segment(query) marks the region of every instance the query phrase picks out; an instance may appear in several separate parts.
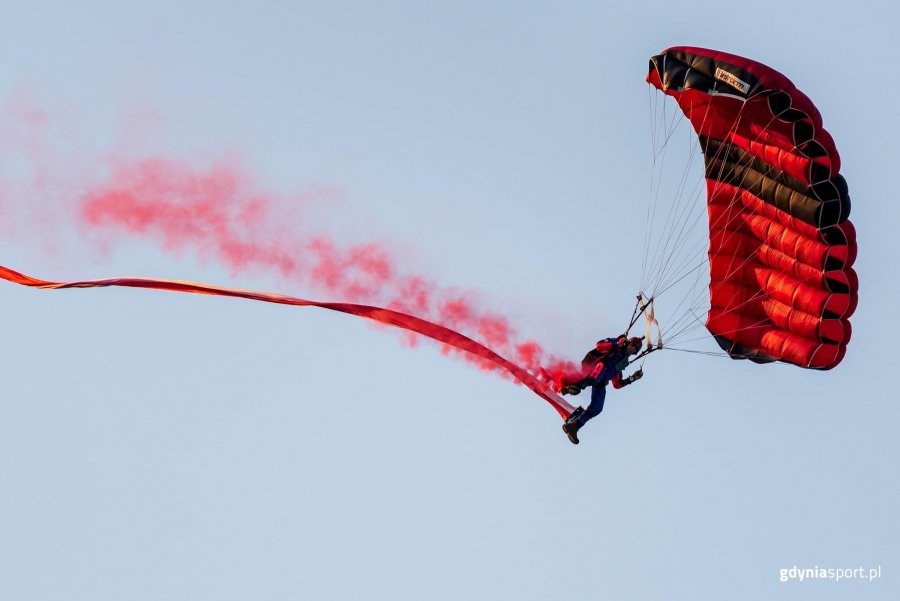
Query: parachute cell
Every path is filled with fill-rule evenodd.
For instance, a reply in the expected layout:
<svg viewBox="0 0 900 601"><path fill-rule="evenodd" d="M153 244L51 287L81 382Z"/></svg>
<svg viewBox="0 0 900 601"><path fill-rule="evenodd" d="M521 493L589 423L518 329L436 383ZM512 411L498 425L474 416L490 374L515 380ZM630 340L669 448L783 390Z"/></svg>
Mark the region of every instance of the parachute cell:
<svg viewBox="0 0 900 601"><path fill-rule="evenodd" d="M821 115L811 101L782 74L753 60L712 50L688 47L673 47L651 58L647 82L675 99L697 133L704 156L709 225L710 303L706 326L730 357L761 362L782 361L809 368L830 369L842 361L851 332L849 318L857 306L858 280L852 266L856 256L856 233L849 220L850 204L846 182L840 174L840 159L832 137L823 129Z"/></svg>

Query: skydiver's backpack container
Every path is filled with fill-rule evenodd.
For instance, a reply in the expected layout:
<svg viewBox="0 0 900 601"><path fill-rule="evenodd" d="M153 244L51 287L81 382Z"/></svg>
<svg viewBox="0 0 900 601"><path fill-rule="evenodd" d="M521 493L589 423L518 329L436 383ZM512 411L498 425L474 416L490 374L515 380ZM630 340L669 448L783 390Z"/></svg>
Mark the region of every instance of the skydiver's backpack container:
<svg viewBox="0 0 900 601"><path fill-rule="evenodd" d="M590 370L599 363L605 361L608 357L614 353L618 345L619 337L611 337L597 341L597 346L586 354L582 362L582 368L585 370Z"/></svg>

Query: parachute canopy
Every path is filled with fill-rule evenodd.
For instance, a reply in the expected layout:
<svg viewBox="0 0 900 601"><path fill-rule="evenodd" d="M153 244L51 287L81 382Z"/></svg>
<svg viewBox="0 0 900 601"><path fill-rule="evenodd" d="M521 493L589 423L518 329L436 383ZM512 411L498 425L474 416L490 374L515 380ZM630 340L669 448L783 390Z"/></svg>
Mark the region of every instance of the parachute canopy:
<svg viewBox="0 0 900 601"><path fill-rule="evenodd" d="M785 76L758 62L718 51L688 47L673 47L650 59L647 82L675 99L697 133L704 156L709 226L710 306L705 325L729 356L760 362L782 361L808 368L831 369L843 359L851 333L849 319L857 305L858 279L852 267L857 253L855 230L848 219L850 207L847 184L840 173L840 159L832 138L822 126L820 111Z"/></svg>

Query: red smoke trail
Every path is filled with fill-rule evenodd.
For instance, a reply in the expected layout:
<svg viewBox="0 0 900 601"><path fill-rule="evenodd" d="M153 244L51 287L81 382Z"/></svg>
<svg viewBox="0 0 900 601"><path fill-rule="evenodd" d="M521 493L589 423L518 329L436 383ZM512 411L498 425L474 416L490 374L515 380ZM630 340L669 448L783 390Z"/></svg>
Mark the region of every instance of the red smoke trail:
<svg viewBox="0 0 900 601"><path fill-rule="evenodd" d="M372 304L415 316L467 334L549 383L574 368L574 364L547 355L537 342L521 339L505 317L477 307L469 294L440 288L427 277L403 273L397 262L382 245L373 242L344 246L324 234L298 235L295 230L279 225L276 210L285 204L257 189L239 168L224 163L202 171L183 163L162 158L118 165L104 184L93 188L85 194L80 216L88 227L102 229L105 238L115 233L128 237L141 236L160 246L164 251L178 253L193 252L203 261L217 262L229 268L233 274L270 272L302 283L341 302ZM488 371L498 370L498 364L474 354L461 353L462 357ZM329 194L327 190L313 191L312 196ZM443 346L445 353L455 352L454 346Z"/></svg>
<svg viewBox="0 0 900 601"><path fill-rule="evenodd" d="M68 220L74 209L85 231L101 233L104 247L111 248L117 240L146 239L168 253L196 255L200 260L223 265L234 274L274 274L343 303L372 305L412 316L466 334L527 371L533 377L548 384L574 369L574 364L548 355L537 342L521 338L504 316L479 307L472 293L437 286L430 278L410 273L381 243L343 244L325 233L300 233L305 228L284 211L299 211L302 219L310 205L333 202L336 192L324 187L309 189L297 197L285 198L262 191L238 165L226 162L201 170L183 161L162 158L114 161L106 176L97 176L104 162L94 160L78 142L77 127L66 118L68 111L46 110L33 104L28 93L14 95L2 107L0 126L0 227L10 236L19 233L51 250L72 230ZM482 354L462 351L456 346L444 343L443 352L456 354L484 369L507 375L514 372ZM131 138L117 154L127 157L137 144ZM410 332L404 340L415 345L418 336ZM56 260L65 260L66 255L55 251Z"/></svg>

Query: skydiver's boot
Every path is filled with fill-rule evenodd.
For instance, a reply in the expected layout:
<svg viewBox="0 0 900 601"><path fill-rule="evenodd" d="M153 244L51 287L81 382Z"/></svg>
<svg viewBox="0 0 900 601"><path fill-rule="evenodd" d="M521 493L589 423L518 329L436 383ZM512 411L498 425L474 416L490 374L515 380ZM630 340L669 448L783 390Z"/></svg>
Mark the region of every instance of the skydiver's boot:
<svg viewBox="0 0 900 601"><path fill-rule="evenodd" d="M577 436L577 433L583 425L581 418L584 413L585 409L581 407L577 407L562 426L563 431L565 432L569 440L574 444L579 444L579 440Z"/></svg>
<svg viewBox="0 0 900 601"><path fill-rule="evenodd" d="M586 388L596 383L594 379L589 377L585 377L578 381L564 385L560 388L560 393L564 395L577 395Z"/></svg>

